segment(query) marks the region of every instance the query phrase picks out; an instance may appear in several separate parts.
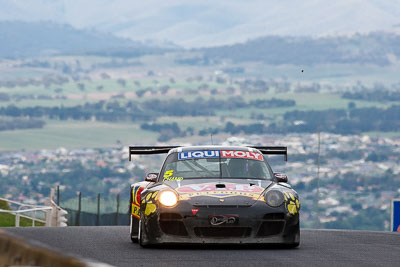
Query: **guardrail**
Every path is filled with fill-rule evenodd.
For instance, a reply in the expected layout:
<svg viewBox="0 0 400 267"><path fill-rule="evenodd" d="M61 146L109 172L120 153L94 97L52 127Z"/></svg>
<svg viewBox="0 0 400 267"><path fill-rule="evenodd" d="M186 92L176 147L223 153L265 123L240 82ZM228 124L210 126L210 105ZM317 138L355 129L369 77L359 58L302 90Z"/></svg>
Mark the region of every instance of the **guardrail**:
<svg viewBox="0 0 400 267"><path fill-rule="evenodd" d="M67 219L65 217L67 212L56 205L52 199L46 200L46 206L42 206L36 205L26 204L18 202L3 198L0 198L0 200L7 202L9 204L15 205L19 206L17 210L6 210L0 209L0 213L6 213L10 214L15 215L15 227L20 227L20 219L21 217L32 220L32 227L35 227L35 222L40 222L48 226L67 226L66 223ZM44 212L44 220L37 217L37 212ZM24 215L28 212L32 214L33 212L33 216Z"/></svg>

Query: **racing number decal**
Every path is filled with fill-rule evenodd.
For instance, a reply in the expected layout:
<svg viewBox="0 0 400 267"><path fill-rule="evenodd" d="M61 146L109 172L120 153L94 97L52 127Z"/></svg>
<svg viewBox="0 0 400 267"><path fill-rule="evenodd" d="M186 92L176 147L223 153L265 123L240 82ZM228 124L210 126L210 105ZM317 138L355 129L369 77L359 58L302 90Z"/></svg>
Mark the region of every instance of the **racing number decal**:
<svg viewBox="0 0 400 267"><path fill-rule="evenodd" d="M169 171L165 171L164 176L163 181L179 181L183 180L183 177L171 177L174 173L174 171L172 170L167 170Z"/></svg>
<svg viewBox="0 0 400 267"><path fill-rule="evenodd" d="M140 195L144 188L139 185L132 187L132 216L136 217L136 218L140 219L140 204L141 198L140 200Z"/></svg>
<svg viewBox="0 0 400 267"><path fill-rule="evenodd" d="M173 175L173 170L169 170L165 172L164 175L165 179L167 177L169 177Z"/></svg>

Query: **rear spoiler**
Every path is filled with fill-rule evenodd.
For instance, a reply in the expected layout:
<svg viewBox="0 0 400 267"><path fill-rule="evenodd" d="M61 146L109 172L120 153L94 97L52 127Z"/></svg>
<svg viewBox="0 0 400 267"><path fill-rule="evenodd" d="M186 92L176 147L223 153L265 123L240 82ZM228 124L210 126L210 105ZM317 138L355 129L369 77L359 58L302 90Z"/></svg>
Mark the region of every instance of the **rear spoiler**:
<svg viewBox="0 0 400 267"><path fill-rule="evenodd" d="M131 161L131 156L134 155L141 155L146 154L144 155L155 154L164 154L168 153L171 149L176 148L182 146L130 146L129 149L129 161ZM270 146L249 146L249 147L257 149L263 154L272 155L284 155L284 160L287 161L287 147L282 147L284 146L278 147L279 146L274 147Z"/></svg>
<svg viewBox="0 0 400 267"><path fill-rule="evenodd" d="M168 153L171 149L176 148L181 146L130 146L129 149L129 161L131 161L131 157L132 155L155 154L163 154Z"/></svg>
<svg viewBox="0 0 400 267"><path fill-rule="evenodd" d="M284 160L287 161L287 147L279 146L273 146L275 147L269 146L249 146L249 147L257 149L263 154L272 155L284 155Z"/></svg>

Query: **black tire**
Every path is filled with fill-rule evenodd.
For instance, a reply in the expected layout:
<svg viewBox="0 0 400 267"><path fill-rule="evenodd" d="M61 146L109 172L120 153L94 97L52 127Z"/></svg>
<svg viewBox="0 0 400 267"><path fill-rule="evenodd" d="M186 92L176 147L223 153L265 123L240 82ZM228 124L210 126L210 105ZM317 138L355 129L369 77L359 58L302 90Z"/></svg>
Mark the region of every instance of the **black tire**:
<svg viewBox="0 0 400 267"><path fill-rule="evenodd" d="M289 244L285 244L282 246L286 249L291 249L295 248L299 246L300 242L294 242L296 243Z"/></svg>
<svg viewBox="0 0 400 267"><path fill-rule="evenodd" d="M137 236L132 236L131 234L131 239L132 243L138 243L138 236L136 235Z"/></svg>
<svg viewBox="0 0 400 267"><path fill-rule="evenodd" d="M139 222L138 233L138 241L139 245L143 248L146 248L150 246L148 245L143 243L143 222L140 218Z"/></svg>
<svg viewBox="0 0 400 267"><path fill-rule="evenodd" d="M300 226L298 222L297 227L297 231L294 237L294 241L293 243L285 244L284 243L284 248L291 249L298 247L300 244Z"/></svg>
<svg viewBox="0 0 400 267"><path fill-rule="evenodd" d="M138 227L139 221L136 219L131 215L130 226L130 237L132 242L134 243L138 243Z"/></svg>

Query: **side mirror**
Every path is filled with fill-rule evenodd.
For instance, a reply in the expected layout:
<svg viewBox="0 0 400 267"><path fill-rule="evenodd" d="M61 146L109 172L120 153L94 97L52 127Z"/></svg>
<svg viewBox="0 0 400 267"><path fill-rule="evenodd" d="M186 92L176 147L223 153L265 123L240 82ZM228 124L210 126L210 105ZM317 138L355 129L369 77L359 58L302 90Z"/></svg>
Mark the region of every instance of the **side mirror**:
<svg viewBox="0 0 400 267"><path fill-rule="evenodd" d="M158 177L158 173L148 173L146 176L145 181L152 182L156 182Z"/></svg>
<svg viewBox="0 0 400 267"><path fill-rule="evenodd" d="M288 183L287 182L288 180L287 175L279 173L274 173L274 175L278 182Z"/></svg>

